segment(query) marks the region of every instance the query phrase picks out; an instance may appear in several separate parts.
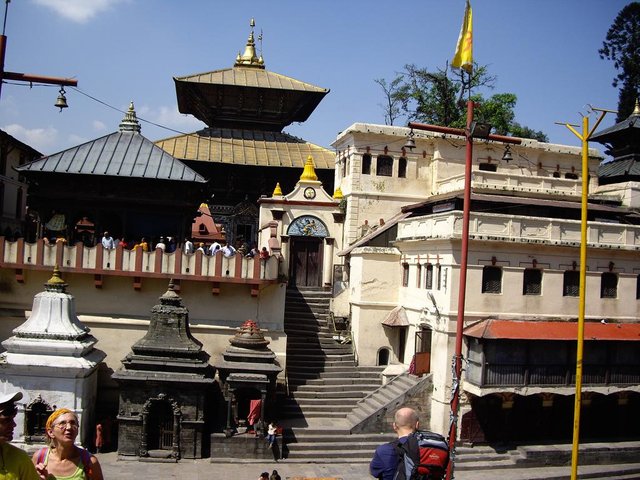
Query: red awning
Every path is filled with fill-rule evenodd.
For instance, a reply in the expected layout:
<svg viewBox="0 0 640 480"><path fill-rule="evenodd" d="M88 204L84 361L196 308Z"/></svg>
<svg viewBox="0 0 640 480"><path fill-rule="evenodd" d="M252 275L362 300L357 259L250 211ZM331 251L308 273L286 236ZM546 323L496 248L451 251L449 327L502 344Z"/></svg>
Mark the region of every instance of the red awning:
<svg viewBox="0 0 640 480"><path fill-rule="evenodd" d="M519 321L486 319L464 329L464 335L470 337L490 339L539 340L577 340L578 322L552 321ZM640 323L628 324L592 322L585 322L585 330L584 337L585 341L594 340L629 341L640 340Z"/></svg>

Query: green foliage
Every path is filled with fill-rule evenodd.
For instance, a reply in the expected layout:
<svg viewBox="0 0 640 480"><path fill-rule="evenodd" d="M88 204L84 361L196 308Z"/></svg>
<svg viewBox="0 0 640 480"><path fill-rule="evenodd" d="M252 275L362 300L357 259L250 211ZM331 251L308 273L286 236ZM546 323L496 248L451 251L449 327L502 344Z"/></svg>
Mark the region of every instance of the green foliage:
<svg viewBox="0 0 640 480"><path fill-rule="evenodd" d="M627 118L633 110L640 86L640 3L632 2L619 12L608 32L602 47L599 51L600 58L613 61L614 67L618 72L611 84L615 87L621 87L619 94L617 122L621 121Z"/></svg>
<svg viewBox="0 0 640 480"><path fill-rule="evenodd" d="M493 89L497 77L489 75L487 67L474 64L473 72L470 76L460 70L452 70L450 77L446 70L431 71L410 64L390 82L383 79L374 80L382 87L385 97L385 122L391 125L402 116L411 121L461 128L466 126L466 99L473 90L478 88ZM533 130L516 122L514 110L517 100L516 95L511 93L499 93L486 98L481 94L475 93L470 98L476 103L475 116L476 120L492 124L495 133L533 138L547 142L547 136L542 132Z"/></svg>

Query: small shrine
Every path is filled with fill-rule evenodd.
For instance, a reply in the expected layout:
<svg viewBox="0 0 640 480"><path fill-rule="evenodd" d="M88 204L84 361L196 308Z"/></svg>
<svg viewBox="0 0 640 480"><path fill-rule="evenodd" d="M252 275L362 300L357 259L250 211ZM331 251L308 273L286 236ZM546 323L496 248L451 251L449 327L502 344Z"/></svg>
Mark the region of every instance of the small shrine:
<svg viewBox="0 0 640 480"><path fill-rule="evenodd" d="M160 303L152 308L149 326L146 335L132 346L132 350L122 361L122 367L112 376L120 384L120 393L118 419L119 425L118 454L123 455L177 460L181 458L201 458L207 455L208 442L205 442L208 418L212 400L214 380L214 370L208 363L209 356L203 349L201 343L192 336L189 326L188 309L183 306L181 297L175 292L171 282L167 291L160 298Z"/></svg>
<svg viewBox="0 0 640 480"><path fill-rule="evenodd" d="M89 328L80 322L76 314L74 297L65 291L68 285L61 277L60 272L56 266L51 278L45 285L45 291L35 295L31 315L23 324L13 330L13 336L1 343L6 350L0 357L0 374L4 382L14 390L23 391L23 401L19 405L13 443L27 445L44 443L46 419L54 409L64 407L74 411L80 420L79 441L86 446L92 445L92 437L97 386L97 366L105 358L105 353L95 348L97 341L89 332Z"/></svg>
<svg viewBox="0 0 640 480"><path fill-rule="evenodd" d="M277 376L282 370L273 351L267 347L270 342L266 340L257 323L252 320L247 320L238 328L234 337L229 339L230 345L224 352L221 359L216 364L223 387L225 398L227 402L227 419L225 431L229 437L233 431L236 419L242 423L249 418L249 423L253 425L257 434L264 433L265 418L271 407L270 401L275 394L276 380Z"/></svg>

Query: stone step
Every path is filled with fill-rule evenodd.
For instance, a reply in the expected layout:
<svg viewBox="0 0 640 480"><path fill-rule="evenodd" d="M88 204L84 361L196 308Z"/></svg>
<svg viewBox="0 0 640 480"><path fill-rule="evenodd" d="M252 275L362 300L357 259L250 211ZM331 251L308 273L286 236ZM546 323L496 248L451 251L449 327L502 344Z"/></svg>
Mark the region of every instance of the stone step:
<svg viewBox="0 0 640 480"><path fill-rule="evenodd" d="M372 383L371 378L364 378L347 376L340 378L323 378L307 380L306 385L310 387L319 386L332 386L355 385L370 386L375 384L377 389L380 385L379 383Z"/></svg>
<svg viewBox="0 0 640 480"><path fill-rule="evenodd" d="M300 392L301 393L315 392L319 393L332 392L356 391L363 394L372 392L380 386L377 384L363 384L343 383L345 384L327 385L319 385L315 384L311 385L308 384L292 386L291 389L295 394L296 398Z"/></svg>
<svg viewBox="0 0 640 480"><path fill-rule="evenodd" d="M328 403L326 399L322 398L298 398L294 399L289 399L281 404L283 407L294 406L305 406L303 407L312 406L326 406ZM331 399L331 406L353 406L353 400L346 398Z"/></svg>
<svg viewBox="0 0 640 480"><path fill-rule="evenodd" d="M326 391L319 392L321 391L313 390L315 391L295 391L295 398L353 398L355 401L365 396L365 392L358 390L348 390Z"/></svg>

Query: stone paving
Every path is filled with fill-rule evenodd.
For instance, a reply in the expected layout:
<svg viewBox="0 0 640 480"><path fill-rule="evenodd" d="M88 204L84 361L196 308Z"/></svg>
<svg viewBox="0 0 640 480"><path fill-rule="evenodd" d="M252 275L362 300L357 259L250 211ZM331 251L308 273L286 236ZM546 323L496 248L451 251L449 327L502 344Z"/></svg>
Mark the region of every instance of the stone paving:
<svg viewBox="0 0 640 480"><path fill-rule="evenodd" d="M106 480L121 479L151 480L166 479L183 479L196 480L213 479L256 480L261 472L277 469L283 480L355 480L370 479L367 463L300 463L286 460L279 462L212 463L209 459L195 460L182 460L178 463L167 463L132 460L121 460L116 453L97 454L101 463ZM570 466L560 467L505 469L491 469L476 471L455 471L455 480L494 480L498 478L513 480L559 480L570 479ZM617 465L585 465L579 467L579 478L606 479L620 478L629 479L640 479L640 463Z"/></svg>

